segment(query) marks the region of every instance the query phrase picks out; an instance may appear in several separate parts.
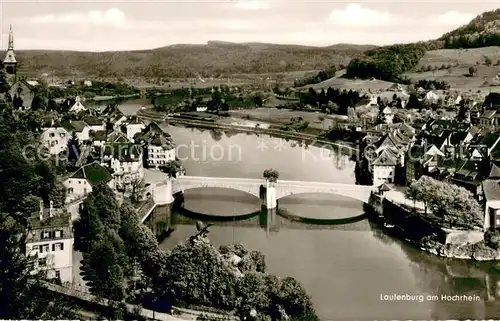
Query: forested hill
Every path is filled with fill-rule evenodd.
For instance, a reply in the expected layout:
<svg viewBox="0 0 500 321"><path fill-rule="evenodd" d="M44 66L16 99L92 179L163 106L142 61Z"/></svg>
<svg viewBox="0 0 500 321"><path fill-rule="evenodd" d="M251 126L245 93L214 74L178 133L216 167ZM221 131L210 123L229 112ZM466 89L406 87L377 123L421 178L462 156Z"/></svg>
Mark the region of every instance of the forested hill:
<svg viewBox="0 0 500 321"><path fill-rule="evenodd" d="M476 48L490 46L500 46L500 9L483 13L472 20L466 25L452 31L443 35L439 40L443 42L446 49L471 48Z"/></svg>
<svg viewBox="0 0 500 321"><path fill-rule="evenodd" d="M353 78L367 78L374 77L378 79L403 83L409 82L401 76L403 74L414 69L426 51L440 49L477 48L491 46L500 46L500 9L497 10L486 12L479 15L466 25L452 31L435 40L410 44L385 46L366 51L363 56L352 59L347 68L346 77Z"/></svg>
<svg viewBox="0 0 500 321"><path fill-rule="evenodd" d="M327 47L313 47L293 45L283 45L259 43L235 43L216 41L212 41L205 45L175 45L149 50L92 53L88 52L36 50L31 51L19 51L17 55L21 72L50 73L60 76L109 77L136 78L134 77L161 78L216 77L242 73L264 73L326 69L332 65L347 65L352 58L360 55L366 50L376 46L347 45L343 44Z"/></svg>

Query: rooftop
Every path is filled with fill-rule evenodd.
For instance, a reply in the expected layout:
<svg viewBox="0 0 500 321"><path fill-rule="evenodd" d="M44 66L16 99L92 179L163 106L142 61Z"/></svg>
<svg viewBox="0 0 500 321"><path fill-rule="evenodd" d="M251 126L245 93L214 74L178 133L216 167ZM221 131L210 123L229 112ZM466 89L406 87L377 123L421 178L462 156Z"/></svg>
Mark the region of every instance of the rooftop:
<svg viewBox="0 0 500 321"><path fill-rule="evenodd" d="M40 213L38 212L33 214L29 219L29 226L30 230L33 230L50 227L67 227L71 226L71 214L66 211L62 209L54 208L54 216L50 217L49 213L49 209L43 209L43 218L44 219L40 220Z"/></svg>
<svg viewBox="0 0 500 321"><path fill-rule="evenodd" d="M68 178L79 179L85 179L92 185L97 185L100 183L106 183L112 179L111 174L108 169L102 166L96 162L83 166L72 175Z"/></svg>

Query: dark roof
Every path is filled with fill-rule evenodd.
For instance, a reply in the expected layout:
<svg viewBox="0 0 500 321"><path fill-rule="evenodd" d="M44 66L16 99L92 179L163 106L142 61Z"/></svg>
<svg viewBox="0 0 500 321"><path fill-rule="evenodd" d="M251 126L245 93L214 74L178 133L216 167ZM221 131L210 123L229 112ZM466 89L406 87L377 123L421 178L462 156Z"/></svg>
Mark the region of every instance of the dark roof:
<svg viewBox="0 0 500 321"><path fill-rule="evenodd" d="M92 185L97 185L100 183L106 183L111 180L111 174L108 169L102 166L96 162L83 166L72 175L68 178L75 178L86 179Z"/></svg>
<svg viewBox="0 0 500 321"><path fill-rule="evenodd" d="M71 214L66 211L62 209L54 208L54 216L52 217L49 216L49 209L43 209L43 218L40 222L40 216L39 212L33 213L29 220L29 229L32 230L49 227L66 227L71 226Z"/></svg>
<svg viewBox="0 0 500 321"><path fill-rule="evenodd" d="M496 200L500 200L500 186L498 181L496 180L492 180L488 179L483 181L482 186L483 184L483 190L485 197L486 201Z"/></svg>
<svg viewBox="0 0 500 321"><path fill-rule="evenodd" d="M72 121L68 122L64 122L62 123L62 127L63 127L69 131L70 132L74 132L72 131L78 132L82 132L83 130L87 125L84 121Z"/></svg>
<svg viewBox="0 0 500 321"><path fill-rule="evenodd" d="M500 93L489 93L489 95L485 98L484 105L487 106L496 106L500 107Z"/></svg>
<svg viewBox="0 0 500 321"><path fill-rule="evenodd" d="M166 137L163 135L156 135L151 139L150 144L150 145L157 146L161 146L165 148L166 149L171 149L175 147L175 145L171 139Z"/></svg>
<svg viewBox="0 0 500 321"><path fill-rule="evenodd" d="M102 121L94 117L90 116L87 116L83 118L84 122L90 125L102 125L103 123Z"/></svg>
<svg viewBox="0 0 500 321"><path fill-rule="evenodd" d="M462 145L463 141L464 141L468 134L468 132L462 131L458 132L456 132L452 133L450 140L450 144L455 146Z"/></svg>
<svg viewBox="0 0 500 321"><path fill-rule="evenodd" d="M94 136L94 140L99 141L106 141L107 137L107 133L104 129L103 131L95 131Z"/></svg>
<svg viewBox="0 0 500 321"><path fill-rule="evenodd" d="M493 147L500 137L500 135L497 133L490 133L483 137L483 138L480 142L480 143L478 144L487 146L488 148L489 149Z"/></svg>
<svg viewBox="0 0 500 321"><path fill-rule="evenodd" d="M373 163L373 165L382 166L396 166L397 164L397 157L394 153L390 151L390 148L384 148L380 153L378 157Z"/></svg>
<svg viewBox="0 0 500 321"><path fill-rule="evenodd" d="M107 140L108 143L124 143L129 142L129 141L126 136L122 133L117 131L114 131L108 135Z"/></svg>
<svg viewBox="0 0 500 321"><path fill-rule="evenodd" d="M392 189L386 184L384 183L378 187L379 191L383 191L384 192L389 191Z"/></svg>

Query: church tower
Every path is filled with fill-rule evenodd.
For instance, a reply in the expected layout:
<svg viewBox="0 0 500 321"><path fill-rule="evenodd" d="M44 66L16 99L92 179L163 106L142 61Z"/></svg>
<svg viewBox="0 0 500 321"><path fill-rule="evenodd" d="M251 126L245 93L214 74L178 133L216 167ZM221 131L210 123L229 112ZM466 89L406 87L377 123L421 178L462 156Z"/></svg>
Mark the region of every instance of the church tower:
<svg viewBox="0 0 500 321"><path fill-rule="evenodd" d="M5 69L5 71L8 77L15 82L16 81L17 73L17 62L15 57L14 48L14 40L12 28L12 24L10 27L8 42L8 47L5 58L3 62L3 65Z"/></svg>

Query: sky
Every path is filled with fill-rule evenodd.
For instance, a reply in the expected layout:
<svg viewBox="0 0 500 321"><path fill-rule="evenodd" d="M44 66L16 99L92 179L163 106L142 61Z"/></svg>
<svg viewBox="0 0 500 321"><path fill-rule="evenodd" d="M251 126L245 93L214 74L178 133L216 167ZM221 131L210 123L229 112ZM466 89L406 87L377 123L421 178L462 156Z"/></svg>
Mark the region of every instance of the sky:
<svg viewBox="0 0 500 321"><path fill-rule="evenodd" d="M318 0L314 1L298 0L222 0L216 1L196 0L137 0L133 1L67 0L0 0L0 17L1 49L6 50L9 26L13 26L16 49L44 49L96 51L132 50L156 48L179 43L202 44L212 40L236 42L258 42L326 46L342 43L382 45L433 39L466 23L480 13L500 7L497 1L437 1L427 0L385 1L361 0L357 2Z"/></svg>

